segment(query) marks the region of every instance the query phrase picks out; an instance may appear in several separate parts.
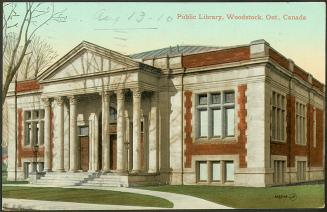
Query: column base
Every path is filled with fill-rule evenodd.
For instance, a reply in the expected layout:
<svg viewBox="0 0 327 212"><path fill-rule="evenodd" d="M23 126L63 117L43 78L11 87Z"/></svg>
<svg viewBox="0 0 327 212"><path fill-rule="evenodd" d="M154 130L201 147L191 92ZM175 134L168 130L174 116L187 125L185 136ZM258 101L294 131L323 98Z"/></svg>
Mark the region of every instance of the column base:
<svg viewBox="0 0 327 212"><path fill-rule="evenodd" d="M133 170L132 169L131 174L139 174L143 171L139 170Z"/></svg>
<svg viewBox="0 0 327 212"><path fill-rule="evenodd" d="M115 173L120 174L128 174L128 171L126 170L115 170Z"/></svg>

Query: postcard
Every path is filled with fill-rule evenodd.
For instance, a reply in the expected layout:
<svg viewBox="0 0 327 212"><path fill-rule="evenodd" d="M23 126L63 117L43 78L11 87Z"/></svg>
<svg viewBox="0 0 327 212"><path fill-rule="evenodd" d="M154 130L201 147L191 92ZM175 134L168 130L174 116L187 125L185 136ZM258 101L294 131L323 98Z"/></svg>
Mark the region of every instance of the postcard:
<svg viewBox="0 0 327 212"><path fill-rule="evenodd" d="M322 2L144 2L3 2L3 6L2 127L2 210L124 210L203 209L324 208L325 159L325 79L326 5Z"/></svg>

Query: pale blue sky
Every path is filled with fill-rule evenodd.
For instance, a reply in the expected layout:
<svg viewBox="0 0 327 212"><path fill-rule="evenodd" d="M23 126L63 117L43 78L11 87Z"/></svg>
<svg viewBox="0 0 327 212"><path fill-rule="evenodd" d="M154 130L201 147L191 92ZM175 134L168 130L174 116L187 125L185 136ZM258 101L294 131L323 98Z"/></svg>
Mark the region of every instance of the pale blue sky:
<svg viewBox="0 0 327 212"><path fill-rule="evenodd" d="M180 44L223 46L246 44L257 39L265 39L270 45L289 58L293 59L297 64L324 83L325 76L325 3L309 3L304 3L55 3L56 10L65 9L68 22L48 25L37 33L48 41L61 56L84 40L97 44L122 53L128 54ZM241 20L237 21L227 20L226 14L233 14L238 15L260 15L264 18L268 15L276 15L281 19L276 21L263 20L257 21ZM224 21L206 20L177 20L177 14L194 14L221 15L225 17ZM306 15L306 21L287 21L282 19L284 14L289 15ZM112 30L118 28L156 28L154 29ZM110 30L97 30L99 29L112 29ZM102 18L107 20L98 20Z"/></svg>

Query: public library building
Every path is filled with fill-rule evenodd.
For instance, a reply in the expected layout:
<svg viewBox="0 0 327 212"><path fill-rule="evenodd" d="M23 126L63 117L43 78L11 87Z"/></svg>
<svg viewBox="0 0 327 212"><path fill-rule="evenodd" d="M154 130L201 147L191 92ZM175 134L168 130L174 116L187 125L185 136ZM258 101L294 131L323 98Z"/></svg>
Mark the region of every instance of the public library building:
<svg viewBox="0 0 327 212"><path fill-rule="evenodd" d="M148 184L199 184L253 186L260 187L324 179L324 104L325 86L308 73L274 49L265 40L258 40L245 45L226 47L190 46L177 46L130 55L125 55L84 41L70 51L34 80L22 81L12 84L7 96L9 123L8 154L8 180L26 180L36 170L42 174L36 183L51 184L109 186L132 186Z"/></svg>

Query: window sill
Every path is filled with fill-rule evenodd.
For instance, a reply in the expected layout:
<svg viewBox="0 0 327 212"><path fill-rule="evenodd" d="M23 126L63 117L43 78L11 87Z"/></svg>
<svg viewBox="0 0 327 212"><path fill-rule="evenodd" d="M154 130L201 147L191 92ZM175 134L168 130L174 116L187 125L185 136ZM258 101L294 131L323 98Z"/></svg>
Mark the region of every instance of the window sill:
<svg viewBox="0 0 327 212"><path fill-rule="evenodd" d="M194 143L197 144L214 143L228 144L237 143L237 141L236 137L227 137L223 138L199 138L195 139Z"/></svg>
<svg viewBox="0 0 327 212"><path fill-rule="evenodd" d="M307 146L306 142L305 144L294 143L296 144L294 145L303 146Z"/></svg>
<svg viewBox="0 0 327 212"><path fill-rule="evenodd" d="M24 145L23 147L24 149L33 148L33 146L29 144L30 145ZM38 144L39 148L43 148L44 146L44 144Z"/></svg>
<svg viewBox="0 0 327 212"><path fill-rule="evenodd" d="M271 143L284 144L288 143L285 141L279 140L275 140L271 139Z"/></svg>

